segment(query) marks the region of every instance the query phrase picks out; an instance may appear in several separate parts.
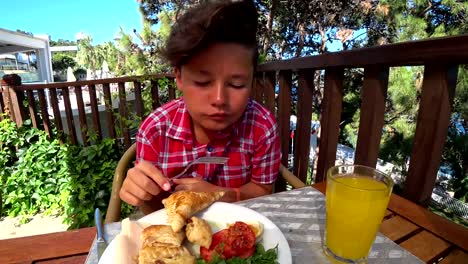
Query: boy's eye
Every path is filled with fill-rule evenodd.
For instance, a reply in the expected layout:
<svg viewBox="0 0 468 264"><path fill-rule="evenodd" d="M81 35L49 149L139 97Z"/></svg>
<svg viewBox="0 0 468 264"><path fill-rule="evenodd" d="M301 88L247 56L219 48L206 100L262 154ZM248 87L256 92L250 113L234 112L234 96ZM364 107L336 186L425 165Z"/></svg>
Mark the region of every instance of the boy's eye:
<svg viewBox="0 0 468 264"><path fill-rule="evenodd" d="M247 85L243 84L232 84L231 82L230 86L234 88L239 89L243 88Z"/></svg>

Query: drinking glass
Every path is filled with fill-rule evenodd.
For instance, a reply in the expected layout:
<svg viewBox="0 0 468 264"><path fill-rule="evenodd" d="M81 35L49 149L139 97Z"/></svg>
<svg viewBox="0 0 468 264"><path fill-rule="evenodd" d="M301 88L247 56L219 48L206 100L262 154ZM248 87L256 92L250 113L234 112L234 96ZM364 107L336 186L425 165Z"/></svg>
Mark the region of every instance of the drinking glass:
<svg viewBox="0 0 468 264"><path fill-rule="evenodd" d="M326 220L325 237L323 248L326 255L335 263L367 263L367 257L385 213L393 187L393 181L391 177L373 168L359 165L341 165L330 168L327 172L326 203Z"/></svg>

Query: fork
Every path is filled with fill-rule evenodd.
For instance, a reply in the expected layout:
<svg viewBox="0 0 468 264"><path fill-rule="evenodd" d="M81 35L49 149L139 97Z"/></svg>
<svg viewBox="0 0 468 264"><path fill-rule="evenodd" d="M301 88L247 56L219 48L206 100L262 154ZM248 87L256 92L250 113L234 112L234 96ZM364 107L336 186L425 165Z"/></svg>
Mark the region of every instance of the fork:
<svg viewBox="0 0 468 264"><path fill-rule="evenodd" d="M227 157L200 157L191 162L185 167L183 171L175 176L170 178L169 180L177 179L183 176L188 170L192 165L199 164L217 164L224 165L230 159Z"/></svg>
<svg viewBox="0 0 468 264"><path fill-rule="evenodd" d="M169 181L171 185L171 190L168 192L173 193L175 190L175 185L173 182L174 179L177 179L185 175L185 174L192 165L199 164L218 164L223 165L227 162L229 158L225 157L200 157L191 162L186 166L182 172L171 178L169 178Z"/></svg>
<svg viewBox="0 0 468 264"><path fill-rule="evenodd" d="M171 185L171 190L168 192L173 193L174 191L175 186L173 183L172 179L177 179L183 176L188 170L192 165L199 164L217 164L224 165L230 159L227 157L201 157L194 160L188 164L187 165L182 172L173 177L168 179ZM140 218L139 211L139 207L134 207L133 212L133 213L129 216L130 220L136 220Z"/></svg>

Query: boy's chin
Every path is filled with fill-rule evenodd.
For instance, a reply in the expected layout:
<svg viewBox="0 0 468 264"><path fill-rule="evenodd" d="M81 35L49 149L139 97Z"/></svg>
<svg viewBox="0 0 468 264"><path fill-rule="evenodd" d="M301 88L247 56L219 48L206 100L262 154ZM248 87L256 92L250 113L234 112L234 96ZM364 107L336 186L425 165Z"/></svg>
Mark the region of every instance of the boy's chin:
<svg viewBox="0 0 468 264"><path fill-rule="evenodd" d="M209 122L204 122L204 124L202 124L202 126L205 130L214 131L220 131L224 130L230 126L231 124L227 122L223 122L207 121Z"/></svg>

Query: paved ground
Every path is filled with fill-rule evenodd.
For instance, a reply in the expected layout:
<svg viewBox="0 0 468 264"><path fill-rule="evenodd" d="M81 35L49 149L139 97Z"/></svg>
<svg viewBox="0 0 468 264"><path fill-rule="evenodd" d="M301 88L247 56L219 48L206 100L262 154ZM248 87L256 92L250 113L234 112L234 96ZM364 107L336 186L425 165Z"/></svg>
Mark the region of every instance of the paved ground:
<svg viewBox="0 0 468 264"><path fill-rule="evenodd" d="M62 223L63 217L50 216L36 215L31 221L21 226L19 222L20 218L8 218L8 217L0 219L0 240L5 239L19 237L35 235L49 233L63 231L67 230L68 226Z"/></svg>

